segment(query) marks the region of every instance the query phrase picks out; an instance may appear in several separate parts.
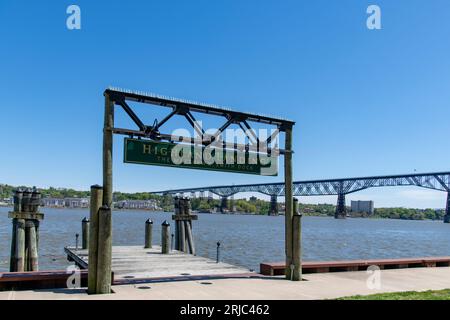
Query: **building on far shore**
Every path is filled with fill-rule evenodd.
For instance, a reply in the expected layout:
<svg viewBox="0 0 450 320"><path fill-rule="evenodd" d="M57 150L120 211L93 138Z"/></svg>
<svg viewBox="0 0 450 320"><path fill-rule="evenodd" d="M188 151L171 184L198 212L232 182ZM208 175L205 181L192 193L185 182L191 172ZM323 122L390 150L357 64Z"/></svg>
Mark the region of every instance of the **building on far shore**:
<svg viewBox="0 0 450 320"><path fill-rule="evenodd" d="M6 198L0 199L0 206L11 206L13 203L13 199L12 197L10 198Z"/></svg>
<svg viewBox="0 0 450 320"><path fill-rule="evenodd" d="M374 213L374 202L372 201L363 201L357 200L359 201L351 201L351 212L356 213L365 213L371 215Z"/></svg>
<svg viewBox="0 0 450 320"><path fill-rule="evenodd" d="M73 197L75 198L43 198L41 202L41 204L45 207L62 208L66 207L67 208L88 208L89 206L89 198L77 198Z"/></svg>
<svg viewBox="0 0 450 320"><path fill-rule="evenodd" d="M64 198L65 206L65 207L72 208L88 208L89 206L89 198Z"/></svg>
<svg viewBox="0 0 450 320"><path fill-rule="evenodd" d="M149 210L161 210L161 208L156 204L158 203L154 200L121 200L123 201L118 201L114 203L115 207L119 209L130 209Z"/></svg>
<svg viewBox="0 0 450 320"><path fill-rule="evenodd" d="M65 203L64 199L60 198L43 198L41 201L42 206L47 207L51 207L60 208L65 207Z"/></svg>

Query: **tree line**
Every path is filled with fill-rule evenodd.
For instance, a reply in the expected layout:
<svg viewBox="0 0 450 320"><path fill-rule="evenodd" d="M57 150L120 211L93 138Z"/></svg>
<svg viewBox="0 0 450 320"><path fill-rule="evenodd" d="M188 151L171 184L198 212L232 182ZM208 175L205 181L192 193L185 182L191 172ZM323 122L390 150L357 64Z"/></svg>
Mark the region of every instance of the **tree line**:
<svg viewBox="0 0 450 320"><path fill-rule="evenodd" d="M445 213L443 209L421 209L399 208L376 208L373 215L355 213L351 213L348 207L349 216L367 218L382 218L412 220L442 220ZM242 199L228 200L228 208L242 213L268 215L270 208L270 201L262 200L255 197L251 197L248 199ZM164 196L157 195L146 192L129 193L119 192L114 192L113 197L114 201L131 200L155 200L160 207L167 211L173 211L173 202L172 197L168 195ZM90 196L90 191L81 191L68 188L60 188L50 187L48 188L38 188L43 197L59 198L78 197L84 198ZM299 209L305 216L334 216L336 206L329 204L305 204L299 203ZM217 199L197 198L193 198L191 201L192 210L207 211L220 209L221 201ZM0 200L12 197L14 192L18 187L4 184L0 184ZM279 202L278 207L279 212L283 212L283 204ZM24 185L19 187L25 188Z"/></svg>

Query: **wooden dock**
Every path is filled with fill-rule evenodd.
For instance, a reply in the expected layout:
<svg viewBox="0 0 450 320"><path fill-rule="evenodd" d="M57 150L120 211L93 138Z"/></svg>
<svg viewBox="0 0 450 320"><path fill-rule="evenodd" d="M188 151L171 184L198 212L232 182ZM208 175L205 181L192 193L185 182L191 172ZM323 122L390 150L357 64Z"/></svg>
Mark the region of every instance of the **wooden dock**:
<svg viewBox="0 0 450 320"><path fill-rule="evenodd" d="M135 280L142 280L180 278L186 279L194 277L224 277L247 276L257 275L245 268L221 262L217 263L213 260L203 257L197 256L174 250L169 254L161 254L161 246L154 246L150 249L146 249L141 246L113 246L112 251L112 271L114 275L114 284L126 283ZM87 269L88 265L88 250L76 249L72 247L64 248L69 260L72 261L82 269Z"/></svg>

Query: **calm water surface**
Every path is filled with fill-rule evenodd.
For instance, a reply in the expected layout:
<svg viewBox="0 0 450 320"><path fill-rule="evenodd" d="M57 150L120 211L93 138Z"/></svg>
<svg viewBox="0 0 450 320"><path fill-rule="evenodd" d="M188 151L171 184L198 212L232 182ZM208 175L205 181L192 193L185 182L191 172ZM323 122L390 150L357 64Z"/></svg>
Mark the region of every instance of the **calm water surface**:
<svg viewBox="0 0 450 320"><path fill-rule="evenodd" d="M440 221L411 221L380 219L352 219L338 220L326 217L303 217L303 260L330 260L432 256L450 255L450 224L445 224ZM265 216L206 214L199 214L199 220L193 222L194 236L198 255L216 259L216 241L221 241L221 256L223 261L259 270L259 263L263 261L284 261L284 216L273 217ZM40 269L64 269L68 264L62 247L75 244L75 233L81 233L81 219L89 214L88 210L52 209L44 208L45 220L41 223L40 234ZM153 242L160 245L160 225L166 219L170 221L171 213L141 211L114 211L113 216L113 245L143 245L145 220L151 218L154 222ZM8 271L11 233L11 219L7 218L8 208L0 208L0 271Z"/></svg>

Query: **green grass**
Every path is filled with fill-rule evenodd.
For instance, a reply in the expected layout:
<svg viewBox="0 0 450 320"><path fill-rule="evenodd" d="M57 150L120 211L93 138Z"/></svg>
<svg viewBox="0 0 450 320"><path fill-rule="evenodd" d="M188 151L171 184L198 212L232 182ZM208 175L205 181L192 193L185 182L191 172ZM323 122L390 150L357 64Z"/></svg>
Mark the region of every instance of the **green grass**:
<svg viewBox="0 0 450 320"><path fill-rule="evenodd" d="M417 292L413 291L406 292L386 293L369 295L363 296L359 295L340 298L336 300L450 300L450 289L443 290L433 290L421 292Z"/></svg>

